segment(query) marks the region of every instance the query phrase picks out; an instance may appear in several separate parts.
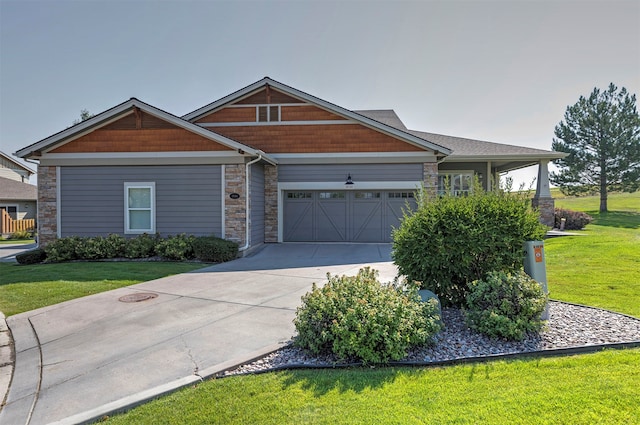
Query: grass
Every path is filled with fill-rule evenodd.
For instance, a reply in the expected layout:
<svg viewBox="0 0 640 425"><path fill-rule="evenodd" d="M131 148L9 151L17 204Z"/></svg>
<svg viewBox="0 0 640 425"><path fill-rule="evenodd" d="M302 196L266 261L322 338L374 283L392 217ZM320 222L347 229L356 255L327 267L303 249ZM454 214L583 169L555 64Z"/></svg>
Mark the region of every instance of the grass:
<svg viewBox="0 0 640 425"><path fill-rule="evenodd" d="M289 371L208 381L139 407L124 415L114 417L107 422L111 425L128 424L172 424L176 423L205 424L425 424L638 424L640 364L640 349L635 349L566 357L507 361L424 369L399 368Z"/></svg>
<svg viewBox="0 0 640 425"><path fill-rule="evenodd" d="M7 239L7 240L0 238L0 245L4 245L25 244L30 244L35 243L35 239Z"/></svg>
<svg viewBox="0 0 640 425"><path fill-rule="evenodd" d="M547 240L545 246L547 257L547 271L550 294L552 298L609 309L640 317L640 207L640 191L632 194L612 194L609 203L609 213L598 213L599 197L563 198L556 201L557 207L587 212L594 218L594 222L579 232L580 236L561 237Z"/></svg>
<svg viewBox="0 0 640 425"><path fill-rule="evenodd" d="M108 420L108 424L170 424L174 423L215 424L367 424L374 423L399 424L640 424L640 348L564 357L503 361L423 369L399 368L289 371L211 380L159 399ZM566 208L587 211L596 219L580 236L550 239L545 242L549 285L553 298L579 303L598 306L640 317L640 231L640 194L612 194L609 205L612 213L598 214L599 197L560 199L556 205Z"/></svg>
<svg viewBox="0 0 640 425"><path fill-rule="evenodd" d="M76 298L122 287L175 274L191 271L208 265L200 263L141 262L76 262L38 265L19 265L11 263L0 263L0 310L7 316L12 315Z"/></svg>

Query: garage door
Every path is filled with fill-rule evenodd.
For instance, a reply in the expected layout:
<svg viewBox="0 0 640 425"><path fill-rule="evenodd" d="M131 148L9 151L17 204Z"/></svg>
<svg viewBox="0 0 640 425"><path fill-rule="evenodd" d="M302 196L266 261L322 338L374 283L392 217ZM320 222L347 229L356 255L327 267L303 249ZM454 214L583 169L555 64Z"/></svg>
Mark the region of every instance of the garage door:
<svg viewBox="0 0 640 425"><path fill-rule="evenodd" d="M373 191L288 191L284 193L283 226L283 241L291 242L391 242L391 227L397 227L403 215L403 210L408 204L410 208L415 208L416 204L412 191Z"/></svg>

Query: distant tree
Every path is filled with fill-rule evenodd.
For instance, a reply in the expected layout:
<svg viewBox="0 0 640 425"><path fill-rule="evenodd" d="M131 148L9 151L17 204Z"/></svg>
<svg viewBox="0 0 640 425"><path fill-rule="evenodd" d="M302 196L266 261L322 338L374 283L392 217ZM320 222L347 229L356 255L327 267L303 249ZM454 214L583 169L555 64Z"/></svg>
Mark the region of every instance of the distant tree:
<svg viewBox="0 0 640 425"><path fill-rule="evenodd" d="M551 181L560 187L564 194L578 194L588 192L600 192L600 212L607 211L608 191L625 191L632 192L640 189L640 117L636 108L636 95L630 95L624 87L620 91L612 82L605 91L595 88L588 98L581 96L575 105L567 107L564 118L555 128L552 150L569 153L566 158L555 160L560 172L551 173Z"/></svg>
<svg viewBox="0 0 640 425"><path fill-rule="evenodd" d="M94 116L94 114L92 114L86 109L82 109L80 113L80 119L77 119L73 121L73 125L79 124L81 122L85 121Z"/></svg>

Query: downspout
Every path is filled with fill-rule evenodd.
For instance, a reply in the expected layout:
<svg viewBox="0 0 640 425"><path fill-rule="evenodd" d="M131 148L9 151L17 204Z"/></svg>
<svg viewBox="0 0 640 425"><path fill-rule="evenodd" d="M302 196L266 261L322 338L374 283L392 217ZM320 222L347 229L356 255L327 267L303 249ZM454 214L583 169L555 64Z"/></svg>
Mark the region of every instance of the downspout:
<svg viewBox="0 0 640 425"><path fill-rule="evenodd" d="M251 165L258 162L262 159L262 155L263 154L259 153L257 158L251 161L246 164L245 175L245 186L246 190L245 197L245 245L239 248L239 253L249 248L250 242L250 212L249 208L250 186L250 177L249 173Z"/></svg>

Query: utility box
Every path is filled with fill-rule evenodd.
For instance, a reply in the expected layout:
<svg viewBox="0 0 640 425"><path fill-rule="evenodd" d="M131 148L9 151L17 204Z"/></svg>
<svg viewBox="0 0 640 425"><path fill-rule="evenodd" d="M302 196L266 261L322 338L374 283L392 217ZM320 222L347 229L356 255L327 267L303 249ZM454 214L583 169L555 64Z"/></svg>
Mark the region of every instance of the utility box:
<svg viewBox="0 0 640 425"><path fill-rule="evenodd" d="M545 295L548 295L547 279L546 272L546 264L543 241L527 241L523 243L524 253L524 272L541 285ZM548 320L549 316L548 307L548 303L541 316L542 320Z"/></svg>

